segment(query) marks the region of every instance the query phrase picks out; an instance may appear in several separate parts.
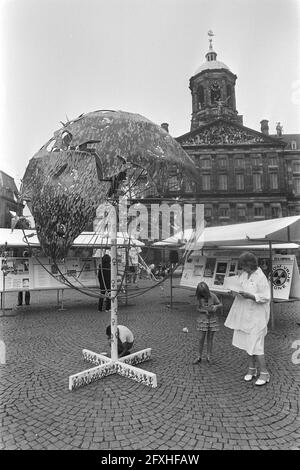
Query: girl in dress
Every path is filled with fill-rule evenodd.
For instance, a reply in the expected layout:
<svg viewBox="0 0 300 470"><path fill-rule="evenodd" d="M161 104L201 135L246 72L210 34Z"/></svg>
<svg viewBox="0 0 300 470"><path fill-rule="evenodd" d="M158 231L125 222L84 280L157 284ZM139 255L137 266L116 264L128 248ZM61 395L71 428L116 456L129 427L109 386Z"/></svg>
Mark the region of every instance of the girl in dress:
<svg viewBox="0 0 300 470"><path fill-rule="evenodd" d="M267 333L267 325L269 320L270 310L270 287L266 277L262 271L258 266L257 259L254 254L247 252L240 255L239 262L242 271L239 277L239 281L241 288L235 298L227 318L224 325L234 330L232 344L236 347L246 351L248 355L248 371L244 378L245 381L250 381L257 376L257 364L261 372L255 383L257 385L263 385L270 381L270 377L265 363L264 348L264 339Z"/></svg>
<svg viewBox="0 0 300 470"><path fill-rule="evenodd" d="M199 312L199 316L197 322L197 330L200 331L199 356L194 360L194 364L200 363L202 359L202 355L205 339L207 336L207 362L209 363L211 358L213 342L214 335L216 331L219 331L219 325L217 316L217 312L222 306L221 302L215 294L210 291L208 286L204 281L198 284L196 291L196 297L199 303L197 310Z"/></svg>

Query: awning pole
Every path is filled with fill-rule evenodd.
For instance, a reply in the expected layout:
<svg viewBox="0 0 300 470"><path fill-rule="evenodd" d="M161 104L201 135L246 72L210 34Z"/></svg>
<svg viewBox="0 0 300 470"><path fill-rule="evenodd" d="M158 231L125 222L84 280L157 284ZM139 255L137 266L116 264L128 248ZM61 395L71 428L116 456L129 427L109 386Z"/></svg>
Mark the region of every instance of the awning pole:
<svg viewBox="0 0 300 470"><path fill-rule="evenodd" d="M274 329L275 325L274 310L274 302L273 283L273 268L272 249L272 242L270 239L269 244L269 251L270 271L270 313L271 329Z"/></svg>
<svg viewBox="0 0 300 470"><path fill-rule="evenodd" d="M128 256L128 252L129 248L128 249L128 251L126 247L125 248L125 304L127 307L128 303L128 265L129 261ZM129 246L130 246L128 242L128 248Z"/></svg>
<svg viewBox="0 0 300 470"><path fill-rule="evenodd" d="M173 263L171 263L170 269L171 267L170 284L170 307L172 310L173 306Z"/></svg>
<svg viewBox="0 0 300 470"><path fill-rule="evenodd" d="M4 312L5 308L5 282L6 278L5 280L6 275L4 271L3 272L3 296L1 304L1 308Z"/></svg>

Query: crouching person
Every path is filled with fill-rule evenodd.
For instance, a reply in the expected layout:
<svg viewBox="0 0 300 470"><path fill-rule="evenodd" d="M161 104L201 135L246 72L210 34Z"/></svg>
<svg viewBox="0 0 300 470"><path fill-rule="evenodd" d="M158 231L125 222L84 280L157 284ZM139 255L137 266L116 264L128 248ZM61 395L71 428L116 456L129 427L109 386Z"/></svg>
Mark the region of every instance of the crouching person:
<svg viewBox="0 0 300 470"><path fill-rule="evenodd" d="M133 334L130 329L125 326L121 325L118 325L117 329L118 341L118 356L119 358L127 355L130 354L134 343L134 338ZM109 344L111 343L111 325L109 325L106 329L106 334L108 338Z"/></svg>

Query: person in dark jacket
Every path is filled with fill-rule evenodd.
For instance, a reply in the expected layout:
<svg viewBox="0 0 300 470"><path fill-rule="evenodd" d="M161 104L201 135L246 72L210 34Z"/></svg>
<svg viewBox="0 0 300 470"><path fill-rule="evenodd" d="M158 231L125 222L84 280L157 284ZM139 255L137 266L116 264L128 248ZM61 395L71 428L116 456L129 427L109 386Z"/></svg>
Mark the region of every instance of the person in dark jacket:
<svg viewBox="0 0 300 470"><path fill-rule="evenodd" d="M30 291L28 291L26 290L24 295L25 299L25 305L30 305ZM19 291L18 294L18 306L22 306L23 302L23 291ZM29 252L26 250L24 250L22 255L24 258L28 258L29 256ZM28 260L26 263L24 260L24 270L28 272L29 269L28 264ZM29 227L25 227L28 228L30 228L30 224L29 223ZM16 228L20 228L22 227L18 227Z"/></svg>
<svg viewBox="0 0 300 470"><path fill-rule="evenodd" d="M102 258L101 263L99 266L98 274L98 278L100 286L100 291L101 297L99 298L98 309L100 311L102 311L104 298L105 295L105 311L109 311L111 307L111 301L109 297L111 289L111 259L109 255L105 254Z"/></svg>

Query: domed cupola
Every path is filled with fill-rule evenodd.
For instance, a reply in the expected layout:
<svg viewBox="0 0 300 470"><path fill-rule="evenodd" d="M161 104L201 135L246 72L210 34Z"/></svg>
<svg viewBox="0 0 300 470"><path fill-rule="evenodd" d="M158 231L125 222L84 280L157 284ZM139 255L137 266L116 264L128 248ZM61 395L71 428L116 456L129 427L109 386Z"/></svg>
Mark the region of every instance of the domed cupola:
<svg viewBox="0 0 300 470"><path fill-rule="evenodd" d="M209 41L209 49L205 56L206 60L196 71L190 80L190 87L192 94L192 112L191 131L204 124L219 117L222 117L242 123L242 117L238 115L236 108L235 89L236 75L232 73L227 65L217 60L217 54L214 50L212 45L213 31L208 31Z"/></svg>
<svg viewBox="0 0 300 470"><path fill-rule="evenodd" d="M212 41L213 34L211 30L208 32L209 38L209 50L206 54L205 56L207 61L209 62L214 61L216 61L217 53L213 50Z"/></svg>

